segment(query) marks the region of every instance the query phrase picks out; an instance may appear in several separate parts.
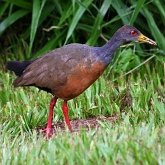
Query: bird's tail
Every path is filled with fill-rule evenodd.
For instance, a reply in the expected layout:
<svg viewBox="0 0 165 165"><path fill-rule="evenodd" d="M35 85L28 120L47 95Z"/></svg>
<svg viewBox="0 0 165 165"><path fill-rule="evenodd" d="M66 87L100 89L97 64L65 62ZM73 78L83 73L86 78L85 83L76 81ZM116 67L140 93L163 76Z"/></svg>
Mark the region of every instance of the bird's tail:
<svg viewBox="0 0 165 165"><path fill-rule="evenodd" d="M8 63L7 61L6 67L8 70L13 71L14 71L14 72L17 76L21 76L23 72L26 68L26 67L32 63L32 61L25 61L21 62L17 61L9 61Z"/></svg>

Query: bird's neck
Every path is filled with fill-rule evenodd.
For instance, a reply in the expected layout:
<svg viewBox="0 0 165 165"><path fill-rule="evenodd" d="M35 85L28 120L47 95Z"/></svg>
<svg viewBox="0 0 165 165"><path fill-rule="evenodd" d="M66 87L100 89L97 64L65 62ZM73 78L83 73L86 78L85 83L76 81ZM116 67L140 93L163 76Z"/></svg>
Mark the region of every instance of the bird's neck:
<svg viewBox="0 0 165 165"><path fill-rule="evenodd" d="M123 40L119 39L118 38L115 34L111 39L112 40L109 40L106 44L101 47L100 48L99 56L103 62L104 62L106 66L111 62L114 56L114 54L118 47L120 47L124 42Z"/></svg>

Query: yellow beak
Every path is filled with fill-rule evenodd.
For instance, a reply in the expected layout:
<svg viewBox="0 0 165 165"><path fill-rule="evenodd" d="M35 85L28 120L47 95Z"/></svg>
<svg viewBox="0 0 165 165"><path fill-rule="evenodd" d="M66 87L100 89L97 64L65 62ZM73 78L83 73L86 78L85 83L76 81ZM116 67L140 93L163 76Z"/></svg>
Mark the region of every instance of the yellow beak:
<svg viewBox="0 0 165 165"><path fill-rule="evenodd" d="M148 43L149 44L153 45L157 45L156 42L150 39L142 34L141 33L138 37L138 42Z"/></svg>

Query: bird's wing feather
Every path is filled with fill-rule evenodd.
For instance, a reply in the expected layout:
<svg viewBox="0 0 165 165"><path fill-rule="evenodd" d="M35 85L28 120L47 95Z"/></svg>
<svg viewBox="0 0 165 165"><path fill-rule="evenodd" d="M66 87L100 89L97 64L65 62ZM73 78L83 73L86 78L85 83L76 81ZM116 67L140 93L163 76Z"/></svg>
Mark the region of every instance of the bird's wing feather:
<svg viewBox="0 0 165 165"><path fill-rule="evenodd" d="M21 76L17 78L14 82L14 86L22 86L33 85L39 87L45 87L51 89L63 85L67 82L67 78L73 71L76 66L83 61L83 60L88 61L89 55L91 50L92 49L88 46L77 44L72 44L59 48L51 52L50 52L36 60L26 68Z"/></svg>

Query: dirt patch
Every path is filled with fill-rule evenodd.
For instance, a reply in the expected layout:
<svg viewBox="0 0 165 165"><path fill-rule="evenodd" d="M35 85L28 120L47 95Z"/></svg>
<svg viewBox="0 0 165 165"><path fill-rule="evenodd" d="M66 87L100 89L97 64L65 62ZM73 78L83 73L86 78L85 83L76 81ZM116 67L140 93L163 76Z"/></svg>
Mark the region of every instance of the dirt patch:
<svg viewBox="0 0 165 165"><path fill-rule="evenodd" d="M77 132L81 130L87 130L87 131L93 128L97 128L101 126L103 122L108 123L113 123L119 118L116 114L116 116L110 116L104 117L106 116L101 116L93 118L83 119L78 119L72 120L70 121L72 128L73 132ZM60 131L65 131L67 127L66 125L65 127L65 123L64 121L62 122L57 122L52 126L52 130L54 133ZM44 129L40 127L36 129L40 132L43 132Z"/></svg>
<svg viewBox="0 0 165 165"><path fill-rule="evenodd" d="M74 132L78 131L82 129L88 130L92 128L97 128L101 126L101 122L114 123L118 118L118 116L111 116L107 117L103 116L100 116L98 117L86 119L80 119L72 120L70 121L72 128ZM54 124L53 127L54 130L66 130L66 127L64 122L58 122Z"/></svg>

